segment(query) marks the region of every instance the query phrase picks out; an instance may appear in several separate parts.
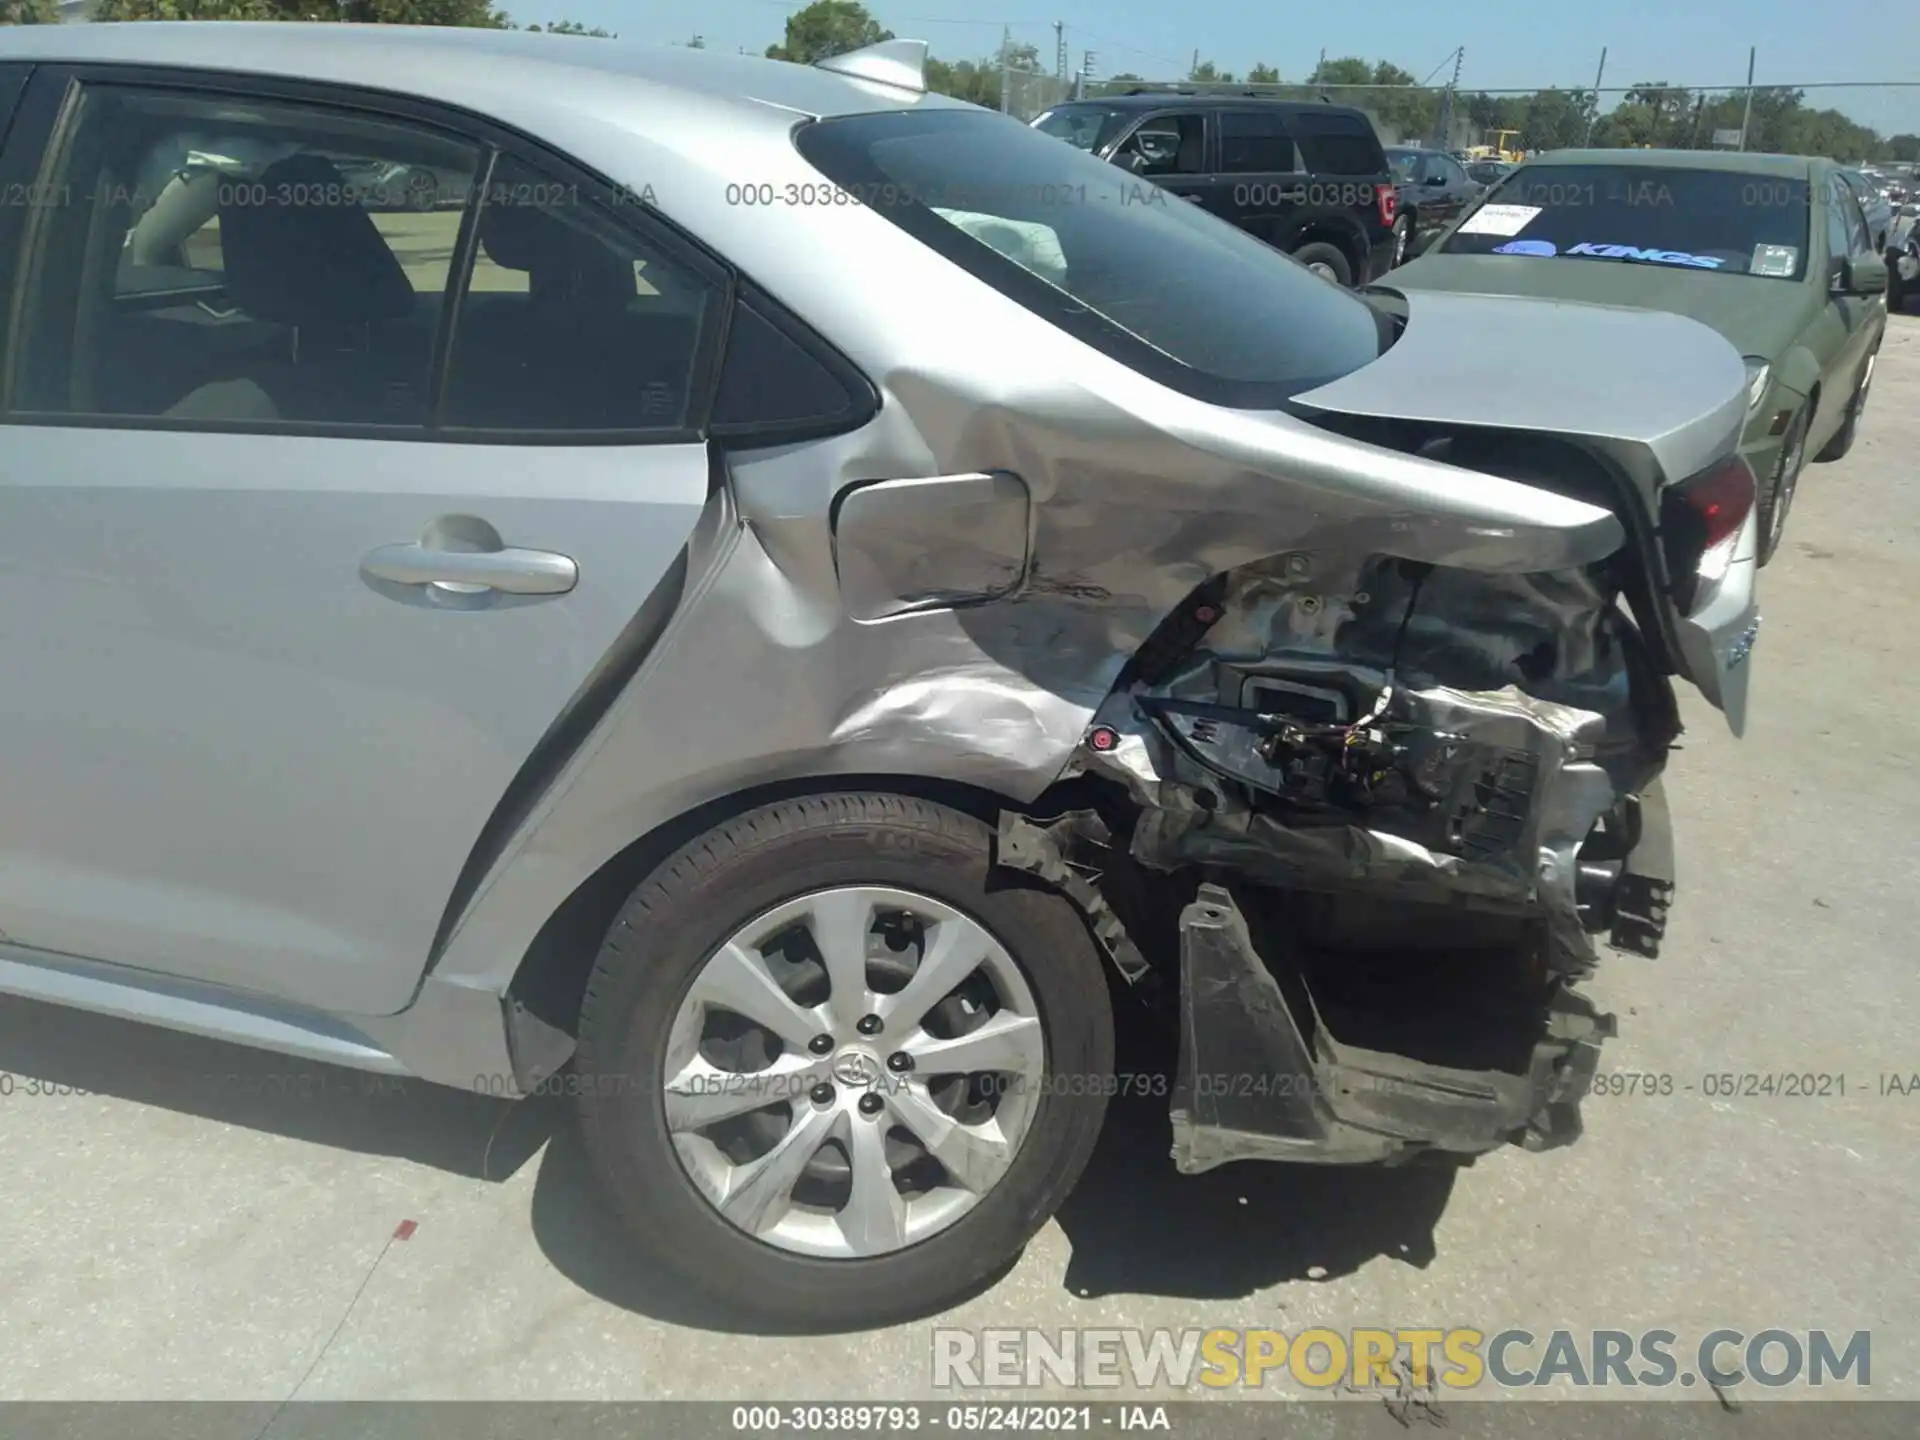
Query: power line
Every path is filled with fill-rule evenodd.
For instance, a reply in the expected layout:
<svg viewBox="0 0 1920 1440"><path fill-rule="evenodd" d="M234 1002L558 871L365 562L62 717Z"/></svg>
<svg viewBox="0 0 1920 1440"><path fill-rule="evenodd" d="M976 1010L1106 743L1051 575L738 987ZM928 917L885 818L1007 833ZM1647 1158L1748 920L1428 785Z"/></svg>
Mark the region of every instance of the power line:
<svg viewBox="0 0 1920 1440"><path fill-rule="evenodd" d="M1105 46L1178 68L1178 62L1156 52L1149 52L1116 40L1108 36L1088 30L1083 26L1077 26L1079 33L1100 42Z"/></svg>

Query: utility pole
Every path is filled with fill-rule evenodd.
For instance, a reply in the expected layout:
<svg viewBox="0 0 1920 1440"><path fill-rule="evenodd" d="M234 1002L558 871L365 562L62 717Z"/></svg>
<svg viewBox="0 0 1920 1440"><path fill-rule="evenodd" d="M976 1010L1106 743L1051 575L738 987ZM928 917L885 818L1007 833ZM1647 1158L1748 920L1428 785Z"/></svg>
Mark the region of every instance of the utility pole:
<svg viewBox="0 0 1920 1440"><path fill-rule="evenodd" d="M1326 49L1322 47L1319 53L1318 63L1316 67L1315 77L1316 81L1324 68L1326 61Z"/></svg>
<svg viewBox="0 0 1920 1440"><path fill-rule="evenodd" d="M1091 82L1097 57L1095 52L1089 51L1083 53L1083 61L1075 83L1075 99L1086 99L1088 86Z"/></svg>
<svg viewBox="0 0 1920 1440"><path fill-rule="evenodd" d="M1000 50L1000 109L1003 114L1011 114L1011 42L1010 27L1003 25L1003 35Z"/></svg>
<svg viewBox="0 0 1920 1440"><path fill-rule="evenodd" d="M1590 113L1582 144L1590 147L1601 105L1601 88L1607 57L1607 47L1603 47L1598 65L1593 95L1593 107Z"/></svg>
<svg viewBox="0 0 1920 1440"><path fill-rule="evenodd" d="M1188 78L1192 79L1199 69L1200 61L1200 53L1197 47L1194 51Z"/></svg>
<svg viewBox="0 0 1920 1440"><path fill-rule="evenodd" d="M1452 133L1455 98L1464 58L1464 45L1455 50L1453 72L1443 97L1435 149L1448 150Z"/></svg>
<svg viewBox="0 0 1920 1440"><path fill-rule="evenodd" d="M1056 78L1063 83L1068 79L1069 64L1064 22L1056 20L1054 27L1056 34L1056 64L1055 68Z"/></svg>
<svg viewBox="0 0 1920 1440"><path fill-rule="evenodd" d="M1753 87L1757 47L1750 47L1748 74L1739 145L1739 150L1745 152L1749 131L1753 98Z"/></svg>

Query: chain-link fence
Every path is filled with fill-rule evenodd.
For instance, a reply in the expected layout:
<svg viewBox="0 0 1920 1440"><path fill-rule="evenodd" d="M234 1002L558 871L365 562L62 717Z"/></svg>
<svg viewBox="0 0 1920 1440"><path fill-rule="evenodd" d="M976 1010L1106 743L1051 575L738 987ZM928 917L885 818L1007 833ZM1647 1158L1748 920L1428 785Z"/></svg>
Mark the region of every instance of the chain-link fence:
<svg viewBox="0 0 1920 1440"><path fill-rule="evenodd" d="M1228 84L1123 80L1068 82L1052 75L1008 73L1007 111L1026 121L1075 94L1091 99L1126 93L1237 94L1355 106L1371 116L1385 144L1417 144L1487 159L1507 159L1567 147L1728 149L1828 156L1847 163L1881 163L1901 172L1920 162L1920 82L1737 87L1654 86L1479 90L1403 85Z"/></svg>
<svg viewBox="0 0 1920 1440"><path fill-rule="evenodd" d="M1074 96L1075 85L1052 74L1010 69L1002 72L1001 79L1005 99L1001 108L1023 121L1030 121L1048 109Z"/></svg>

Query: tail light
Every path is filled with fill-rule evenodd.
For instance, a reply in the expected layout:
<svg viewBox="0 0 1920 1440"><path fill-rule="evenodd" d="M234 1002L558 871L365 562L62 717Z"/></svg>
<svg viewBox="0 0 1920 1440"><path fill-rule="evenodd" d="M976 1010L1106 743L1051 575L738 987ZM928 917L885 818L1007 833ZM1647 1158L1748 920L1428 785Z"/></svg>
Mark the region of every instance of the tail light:
<svg viewBox="0 0 1920 1440"><path fill-rule="evenodd" d="M1676 601L1685 609L1690 608L1700 583L1718 581L1727 571L1744 524L1754 508L1757 486L1753 472L1743 457L1734 453L1694 476L1667 489L1661 504L1661 541Z"/></svg>
<svg viewBox="0 0 1920 1440"><path fill-rule="evenodd" d="M1377 197L1380 220L1383 225L1391 227L1396 218L1398 200L1396 188L1391 184L1379 186Z"/></svg>

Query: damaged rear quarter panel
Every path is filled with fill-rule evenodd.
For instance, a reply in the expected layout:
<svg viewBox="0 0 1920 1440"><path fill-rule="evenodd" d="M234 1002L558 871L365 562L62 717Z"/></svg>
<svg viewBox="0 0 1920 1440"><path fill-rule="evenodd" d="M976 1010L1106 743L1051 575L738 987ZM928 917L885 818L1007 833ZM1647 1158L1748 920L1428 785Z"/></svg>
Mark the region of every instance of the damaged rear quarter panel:
<svg viewBox="0 0 1920 1440"><path fill-rule="evenodd" d="M787 274L759 273L875 378L883 412L862 430L833 439L732 454L713 500L715 542L692 561L685 599L647 664L556 781L452 931L435 973L453 983L502 989L537 930L573 890L637 837L699 805L774 781L901 775L961 782L1025 803L1059 779L1129 659L1173 610L1206 579L1293 550L1324 556L1351 575L1379 555L1506 576L1575 571L1617 550L1623 530L1609 511L1537 488L1333 436L1284 414L1224 411L1177 395L1101 356L856 208L800 216L830 245L840 227L857 228L875 286L916 297L915 306L836 307L840 271L810 272L787 237ZM847 495L876 482L1014 476L1029 505L1026 555L1015 555L1004 505L988 504L968 531L960 594L946 608L918 608L927 596L884 594L885 577L925 574L929 513L901 499L893 551L886 522L858 525L859 595L851 615L830 518ZM1018 569L1019 583L998 597L999 582Z"/></svg>

